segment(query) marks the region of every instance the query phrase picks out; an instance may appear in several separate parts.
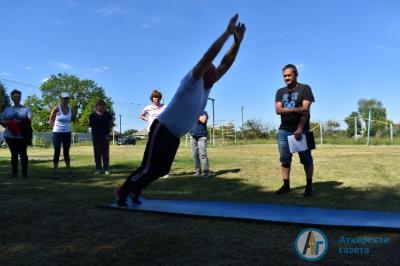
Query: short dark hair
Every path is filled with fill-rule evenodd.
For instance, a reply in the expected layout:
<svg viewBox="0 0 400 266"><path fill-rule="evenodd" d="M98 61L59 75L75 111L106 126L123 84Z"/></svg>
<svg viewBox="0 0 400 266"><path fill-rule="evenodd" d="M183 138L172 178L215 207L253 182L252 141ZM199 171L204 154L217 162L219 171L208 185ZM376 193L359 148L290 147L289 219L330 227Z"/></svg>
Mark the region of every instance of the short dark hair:
<svg viewBox="0 0 400 266"><path fill-rule="evenodd" d="M162 93L157 90L153 90L150 96L150 101L154 100L153 99L153 97L158 97L161 101L162 97Z"/></svg>
<svg viewBox="0 0 400 266"><path fill-rule="evenodd" d="M297 67L293 64L288 64L284 66L282 70L282 72L286 70L287 69L292 69L296 76L298 76L298 74Z"/></svg>
<svg viewBox="0 0 400 266"><path fill-rule="evenodd" d="M101 106L106 106L106 104L104 100L100 99L98 101L97 99L96 106L96 107L100 105Z"/></svg>
<svg viewBox="0 0 400 266"><path fill-rule="evenodd" d="M19 89L16 89L12 90L10 94L11 96L12 98L13 96L13 94L17 94L22 95L21 91L17 90Z"/></svg>

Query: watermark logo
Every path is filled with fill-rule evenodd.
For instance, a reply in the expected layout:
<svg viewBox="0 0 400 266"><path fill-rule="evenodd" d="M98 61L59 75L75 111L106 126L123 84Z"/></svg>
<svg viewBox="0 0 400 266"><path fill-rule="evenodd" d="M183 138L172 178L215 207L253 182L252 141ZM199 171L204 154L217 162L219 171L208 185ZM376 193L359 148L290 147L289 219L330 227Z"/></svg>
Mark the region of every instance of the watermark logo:
<svg viewBox="0 0 400 266"><path fill-rule="evenodd" d="M295 245L296 251L300 258L309 261L315 261L319 260L324 257L328 249L328 241L326 235L321 231L317 229L313 228L308 228L301 231L296 238Z"/></svg>

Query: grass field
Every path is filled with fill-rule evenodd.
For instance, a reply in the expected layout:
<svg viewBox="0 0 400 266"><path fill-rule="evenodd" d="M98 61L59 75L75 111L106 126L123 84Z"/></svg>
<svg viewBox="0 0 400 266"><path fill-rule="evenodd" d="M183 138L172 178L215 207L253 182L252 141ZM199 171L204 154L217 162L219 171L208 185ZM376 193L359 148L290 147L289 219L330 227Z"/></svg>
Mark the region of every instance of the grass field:
<svg viewBox="0 0 400 266"><path fill-rule="evenodd" d="M229 220L117 211L93 207L113 202L113 188L122 183L130 171L140 163L144 145L111 147L112 176L93 176L93 159L91 146L71 148L74 177L52 181L52 149L29 149L30 165L30 175L28 179L8 177L10 171L9 150L0 149L0 265L258 265L311 265L298 257L294 248L294 241L298 233L309 226L301 225ZM144 197L187 199L213 199L233 201L259 202L333 208L400 212L400 146L320 145L314 153L315 169L314 183L315 195L311 198L303 198L305 179L303 171L296 155L292 172L292 193L278 197L273 193L281 184L281 179L277 148L274 144L232 145L209 148L210 167L212 174L209 180L192 177L193 169L190 150L182 143L168 178L158 180L150 185L144 193ZM400 234L394 230L318 227L328 236L329 249L325 257L314 265L395 265L400 263ZM370 254L339 254L339 247L350 247L339 243L341 236L348 237L390 237L389 245L377 244L357 245L370 248Z"/></svg>

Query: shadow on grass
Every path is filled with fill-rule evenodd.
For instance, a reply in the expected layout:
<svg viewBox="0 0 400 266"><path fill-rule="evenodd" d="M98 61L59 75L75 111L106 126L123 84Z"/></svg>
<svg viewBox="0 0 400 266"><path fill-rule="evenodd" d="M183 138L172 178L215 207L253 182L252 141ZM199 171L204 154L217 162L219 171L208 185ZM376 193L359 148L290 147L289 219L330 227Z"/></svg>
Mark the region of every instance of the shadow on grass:
<svg viewBox="0 0 400 266"><path fill-rule="evenodd" d="M228 169L224 170L212 171L209 172L209 178L216 177L226 174L231 173L238 173L242 170L238 168L235 169ZM182 172L178 173L172 175L176 177L187 176L194 176L192 175L196 172Z"/></svg>
<svg viewBox="0 0 400 266"><path fill-rule="evenodd" d="M283 195L276 195L275 190L279 188L280 183L268 179L265 185L258 185L250 183L246 177L229 177L231 173L235 174L240 173L239 167L211 172L210 178L192 177L193 172L175 172L173 168L168 178L160 178L148 186L144 191L144 196L156 198L220 200L233 201L274 203L278 204L345 209L352 209L400 212L400 191L395 187L389 187L377 186L368 190L355 187L344 186L344 182L336 181L315 182L313 186L314 190L314 196L310 198L303 198L304 187L292 187L291 192ZM93 166L87 166L73 167L73 178L66 178L64 168L60 168L61 178L58 182L53 179L53 169L44 162L30 162L30 179L12 179L6 174L10 167L8 160L0 160L0 168L2 174L0 180L0 194L20 195L18 191L13 191L13 189L25 191L21 194L28 197L39 191L41 193L48 191L50 199L56 195L51 191L63 191L61 195L57 195L57 199L62 199L64 194L69 199L71 194L75 199L82 199L86 201L92 201L91 205L107 204L113 200L112 192L115 187L121 185L129 174L140 163L136 161L128 164L118 164L112 165L112 175L92 175ZM1 185L13 183L23 185L16 188ZM44 193L43 199L49 197Z"/></svg>
<svg viewBox="0 0 400 266"><path fill-rule="evenodd" d="M169 254L178 254L185 264L246 265L263 265L267 261L274 265L284 264L292 265L299 261L292 246L295 236L305 226L295 225L219 220L204 218L173 217L159 214L114 212L94 207L111 203L114 199L112 192L114 187L121 184L132 169L131 164L112 165L121 170L109 175L90 175L93 166L73 167L76 176L55 181L51 179L52 168L43 164L36 163L30 165L31 179L0 177L0 226L7 229L2 234L0 258L1 265L65 265L69 264L110 265L128 265L132 262L175 265L177 260ZM240 169L225 169L214 173L209 179L194 177L188 172L171 172L169 178L159 179L150 185L144 193L145 197L172 199L194 199L273 203L289 205L301 205L333 208L399 211L399 193L395 188L377 187L372 190L364 191L354 187L345 187L341 181L314 182L315 195L311 198L304 198L301 194L305 187L294 187L290 193L278 197L274 192L280 184L269 182L262 186L251 184L245 176L239 178L228 175L240 173ZM385 246L374 247L374 260L380 263L396 261L399 257L397 251L399 247L398 234L389 234L391 240L390 249ZM329 234L330 239L339 239L341 235L358 237L361 233L376 234L376 231L337 228L333 229L323 229ZM328 265L345 265L349 257L341 257L335 253L339 245L333 240L332 247L324 261ZM353 259L362 261L364 266L371 261L371 257L359 256ZM9 164L2 166L1 170L9 170ZM208 258L199 263L200 258Z"/></svg>

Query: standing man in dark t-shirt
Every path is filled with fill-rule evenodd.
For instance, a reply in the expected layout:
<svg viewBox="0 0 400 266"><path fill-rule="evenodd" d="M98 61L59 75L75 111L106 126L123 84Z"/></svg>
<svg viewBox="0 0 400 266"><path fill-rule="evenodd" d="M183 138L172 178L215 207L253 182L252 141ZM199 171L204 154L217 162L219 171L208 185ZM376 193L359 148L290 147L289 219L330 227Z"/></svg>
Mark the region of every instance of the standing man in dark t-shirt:
<svg viewBox="0 0 400 266"><path fill-rule="evenodd" d="M207 143L207 134L208 136L207 125L208 115L206 111L203 111L199 117L199 118L193 127L190 132L191 138L192 155L195 165L195 169L196 171L194 175L197 176L201 176L204 178L208 178L209 174L209 170L207 153L206 149Z"/></svg>
<svg viewBox="0 0 400 266"><path fill-rule="evenodd" d="M96 110L90 114L89 119L89 125L91 128L95 162L96 166L95 175L102 174L103 172L107 175L110 174L109 165L109 151L110 135L110 131L113 126L113 117L106 109L106 103L102 100L98 100L96 104ZM104 169L102 169L102 161L103 165Z"/></svg>
<svg viewBox="0 0 400 266"><path fill-rule="evenodd" d="M275 194L282 194L290 192L290 175L292 156L289 149L288 140L288 136L294 135L297 140L301 139L303 133L307 133L309 130L310 110L311 103L314 102L314 97L310 86L303 84L297 82L298 71L295 65L289 64L283 68L283 78L287 86L279 89L276 93L275 104L276 113L281 115L281 123L278 134L278 144L282 169L283 185ZM304 196L308 197L312 196L312 194L313 160L310 149L302 152L299 152L300 162L303 164L307 181Z"/></svg>

